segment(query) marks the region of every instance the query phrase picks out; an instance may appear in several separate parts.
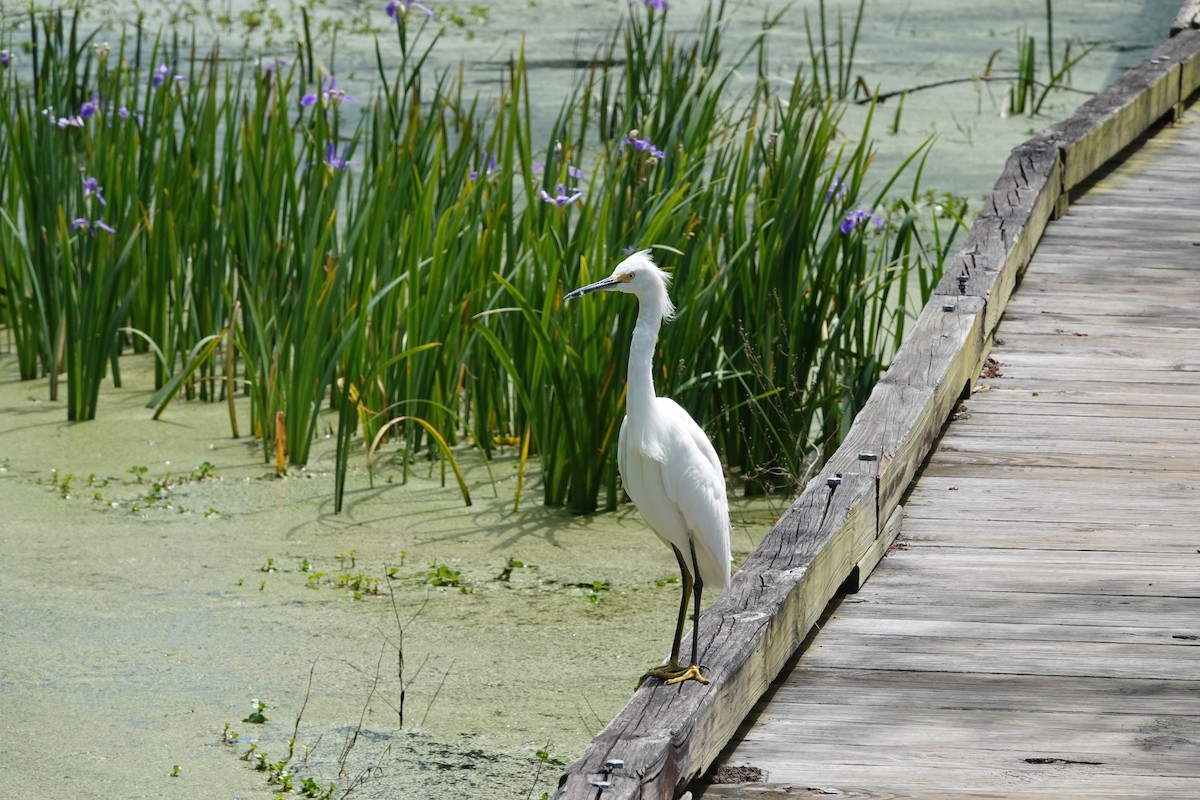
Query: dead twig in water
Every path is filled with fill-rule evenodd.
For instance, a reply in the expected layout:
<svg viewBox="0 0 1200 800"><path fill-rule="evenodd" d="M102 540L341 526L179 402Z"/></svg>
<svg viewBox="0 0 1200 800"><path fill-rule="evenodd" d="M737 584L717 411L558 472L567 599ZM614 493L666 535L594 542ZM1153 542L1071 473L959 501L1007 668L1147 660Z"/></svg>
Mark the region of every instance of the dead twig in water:
<svg viewBox="0 0 1200 800"><path fill-rule="evenodd" d="M880 105L891 98L916 92L952 85L971 82L1014 82L1019 78L1015 74L1010 76L1006 75L981 75L958 78L945 79L902 89L872 94L863 79L859 79L858 88L866 95L858 98L853 102L862 105L874 102ZM1033 84L1040 88L1053 88L1091 96L1096 93L1061 84L1048 85L1034 80Z"/></svg>
<svg viewBox="0 0 1200 800"><path fill-rule="evenodd" d="M421 721L420 726L423 727L434 702L435 702L443 687L445 682L453 668L455 661L452 661L443 676L442 679L430 700Z"/></svg>

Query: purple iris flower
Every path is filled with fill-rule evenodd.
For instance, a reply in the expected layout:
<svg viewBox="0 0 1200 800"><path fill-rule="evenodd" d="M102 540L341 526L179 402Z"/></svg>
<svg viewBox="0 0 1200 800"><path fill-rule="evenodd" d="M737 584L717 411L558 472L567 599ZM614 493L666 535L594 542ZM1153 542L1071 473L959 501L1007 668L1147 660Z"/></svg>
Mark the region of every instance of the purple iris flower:
<svg viewBox="0 0 1200 800"><path fill-rule="evenodd" d="M435 17L435 12L431 9L416 0L389 0L386 6L386 12L389 17L398 21L400 14L405 13L411 8L416 8L431 18Z"/></svg>
<svg viewBox="0 0 1200 800"><path fill-rule="evenodd" d="M643 0L645 6L652 9L661 10L665 11L668 7L668 3L667 0Z"/></svg>
<svg viewBox="0 0 1200 800"><path fill-rule="evenodd" d="M102 206L106 206L107 204L103 196L103 187L99 185L96 177L86 177L82 179L83 181L84 200L88 200L94 196Z"/></svg>
<svg viewBox="0 0 1200 800"><path fill-rule="evenodd" d="M856 209L848 213L839 227L843 234L848 234L868 221L873 222L878 230L883 228L883 219L875 214L862 209Z"/></svg>
<svg viewBox="0 0 1200 800"><path fill-rule="evenodd" d="M576 202L582 198L582 192L578 189L573 189L571 194L568 194L566 187L562 184L558 184L557 189L557 194L553 196L548 193L545 189L540 190L541 199L546 202L555 204L561 208Z"/></svg>
<svg viewBox="0 0 1200 800"><path fill-rule="evenodd" d="M483 151L484 162L482 170L474 169L469 172L469 179L473 181L478 179L481 174L485 177L496 170L497 166L494 154L489 154L487 151Z"/></svg>
<svg viewBox="0 0 1200 800"><path fill-rule="evenodd" d="M652 156L660 160L665 157L665 153L654 145L648 137L638 138L638 131L632 131L621 143L622 147L629 145L639 152L647 152Z"/></svg>
<svg viewBox="0 0 1200 800"><path fill-rule="evenodd" d="M0 67L7 68L12 60L12 54L8 49L0 50Z"/></svg>
<svg viewBox="0 0 1200 800"><path fill-rule="evenodd" d="M108 225L101 219L90 221L83 217L79 217L72 220L69 231L73 232L80 228L87 230L90 234L95 235L94 227L110 233L116 233L115 229Z"/></svg>
<svg viewBox="0 0 1200 800"><path fill-rule="evenodd" d="M357 98L347 95L345 91L339 88L335 77L329 76L328 78L322 77L320 96L325 106L335 106L341 102L358 102ZM317 102L318 96L314 91L301 96L300 104L304 107L310 107Z"/></svg>
<svg viewBox="0 0 1200 800"><path fill-rule="evenodd" d="M825 201L828 205L835 197L844 202L848 194L848 189L844 184L842 175L836 175L831 183L826 195Z"/></svg>
<svg viewBox="0 0 1200 800"><path fill-rule="evenodd" d="M265 60L258 60L256 63L264 77L269 77L277 74L279 70L287 64L286 60L282 58L276 58Z"/></svg>
<svg viewBox="0 0 1200 800"><path fill-rule="evenodd" d="M341 157L337 156L335 143L331 142L327 144L325 155L325 163L328 168L335 171L340 170L347 169L352 166L358 165L361 163L356 160L347 160L346 157L349 153L349 145L345 148Z"/></svg>
<svg viewBox="0 0 1200 800"><path fill-rule="evenodd" d="M81 106L79 116L84 119L90 118L102 108L99 92L95 92L90 100L84 102Z"/></svg>
<svg viewBox="0 0 1200 800"><path fill-rule="evenodd" d="M164 63L154 69L151 76L151 84L153 88L158 88L166 81L170 79L176 82L181 82L186 80L185 76L175 73L173 67L170 67Z"/></svg>
<svg viewBox="0 0 1200 800"><path fill-rule="evenodd" d="M85 127L84 119L78 115L67 117L60 117L52 120L58 127L64 129L68 127L74 127L81 128Z"/></svg>

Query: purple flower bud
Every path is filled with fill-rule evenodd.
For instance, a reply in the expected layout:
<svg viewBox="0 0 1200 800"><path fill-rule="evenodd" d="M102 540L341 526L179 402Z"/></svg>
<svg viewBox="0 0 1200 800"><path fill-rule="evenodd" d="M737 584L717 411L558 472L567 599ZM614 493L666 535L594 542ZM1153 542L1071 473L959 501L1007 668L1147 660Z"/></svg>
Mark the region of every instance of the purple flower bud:
<svg viewBox="0 0 1200 800"><path fill-rule="evenodd" d="M874 223L877 229L882 229L883 225L883 219L875 214L862 209L857 209L847 213L839 228L843 234L848 234L868 221Z"/></svg>
<svg viewBox="0 0 1200 800"><path fill-rule="evenodd" d="M107 204L102 194L103 190L95 177L86 177L82 179L83 181L83 187L85 200L95 197L103 207Z"/></svg>
<svg viewBox="0 0 1200 800"><path fill-rule="evenodd" d="M407 12L409 9L414 7L426 14L427 17L433 18L436 12L416 0L389 0L385 8L385 10L389 18L399 21L400 15Z"/></svg>
<svg viewBox="0 0 1200 800"><path fill-rule="evenodd" d="M73 232L81 228L87 231L89 234L94 235L96 229L104 230L109 233L116 233L115 229L107 224L101 219L90 221L83 217L79 217L72 220L69 230Z"/></svg>
<svg viewBox="0 0 1200 800"><path fill-rule="evenodd" d="M545 202L552 203L561 208L574 203L582 198L582 192L576 188L569 195L566 187L562 184L558 184L557 189L557 194L552 196L544 189L540 190L541 199Z"/></svg>
<svg viewBox="0 0 1200 800"><path fill-rule="evenodd" d="M86 119L94 115L97 111L101 110L102 106L99 93L95 92L90 100L84 102L81 106L79 117Z"/></svg>
<svg viewBox="0 0 1200 800"><path fill-rule="evenodd" d="M844 185L842 175L836 175L831 183L826 195L825 201L828 205L835 197L844 202L848 194L848 188Z"/></svg>
<svg viewBox="0 0 1200 800"><path fill-rule="evenodd" d="M361 162L354 160L347 160L346 156L349 152L349 147L345 148L341 157L338 157L336 153L336 145L331 142L327 144L325 155L325 163L328 168L335 171L347 169L351 166L357 165Z"/></svg>
<svg viewBox="0 0 1200 800"><path fill-rule="evenodd" d="M478 169L474 169L469 172L469 179L473 181L478 179L481 174L485 177L496 170L497 165L494 154L489 155L488 151L483 151L484 163L482 166L482 172Z"/></svg>
<svg viewBox="0 0 1200 800"><path fill-rule="evenodd" d="M651 156L660 160L665 157L664 151L656 147L648 137L637 138L636 131L629 133L621 143L622 148L627 145L632 147L639 152L646 152Z"/></svg>

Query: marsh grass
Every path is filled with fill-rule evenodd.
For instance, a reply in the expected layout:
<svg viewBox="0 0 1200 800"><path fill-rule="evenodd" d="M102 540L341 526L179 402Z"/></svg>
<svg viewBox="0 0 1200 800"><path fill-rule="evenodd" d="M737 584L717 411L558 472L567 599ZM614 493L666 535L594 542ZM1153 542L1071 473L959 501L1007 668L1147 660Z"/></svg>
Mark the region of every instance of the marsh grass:
<svg viewBox="0 0 1200 800"><path fill-rule="evenodd" d="M1050 92L1068 83L1072 68L1090 53L1091 47L1086 47L1073 54L1071 41L1064 44L1061 59L1056 61L1054 41L1054 17L1052 0L1045 0L1046 58L1047 81L1043 83L1037 79L1038 67L1035 38L1022 30L1017 34L1017 67L1016 76L1009 90L1009 109L1011 113L1035 115L1040 112Z"/></svg>
<svg viewBox="0 0 1200 800"><path fill-rule="evenodd" d="M634 9L584 72L548 131L538 134L530 113L531 78L521 53L514 53L498 98L489 102L463 97L461 75L430 72L425 63L438 35L400 16L394 40L376 44L380 91L358 103L313 69L310 41L289 65L181 51L177 43L132 32L113 53L102 53L77 34L77 15L42 13L34 80L22 82L11 69L0 80L0 102L16 111L0 123L0 152L11 160L0 187L4 311L25 380L54 375L63 325L75 326L64 368L89 398L130 350L150 350L157 361L155 415L179 398L229 402L231 433L241 432L233 396L245 397L265 461L302 466L319 435L335 437L337 507L341 507L349 461L363 452L410 467L423 461L466 488L454 459L469 445L488 455L510 447L520 452L516 505L530 458L539 458L543 502L585 513L621 502L615 459L633 309L612 297L563 309L562 293L608 272L630 250L648 248L671 274L679 318L663 330L657 376L658 392L676 397L714 437L727 464L753 492L796 485L831 451L888 361L932 285L962 221L935 212L917 186L924 147L893 175L873 176L869 118L861 130L844 131L842 112L860 16L834 39L810 28L811 60L785 81L774 76L768 46L772 17L748 48L728 56L722 42L725 6L714 2L694 36L668 36L661 13ZM67 220L89 211L80 176L93 176L106 190L106 230L70 231ZM100 103L80 126L58 127L39 111L52 103L67 115L95 96Z"/></svg>

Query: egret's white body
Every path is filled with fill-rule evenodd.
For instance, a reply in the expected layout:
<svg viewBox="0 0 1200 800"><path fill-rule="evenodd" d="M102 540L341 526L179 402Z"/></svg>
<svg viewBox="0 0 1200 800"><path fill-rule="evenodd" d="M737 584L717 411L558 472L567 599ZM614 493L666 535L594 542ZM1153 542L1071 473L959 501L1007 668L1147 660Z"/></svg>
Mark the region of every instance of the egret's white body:
<svg viewBox="0 0 1200 800"><path fill-rule="evenodd" d="M679 669L677 662L688 597L693 591L697 625L701 590L706 586L721 590L729 584L731 559L729 535L730 527L724 474L717 453L699 425L675 401L655 395L652 372L653 356L661 323L675 313L667 292L668 276L654 265L648 251L640 251L623 260L609 277L569 293L567 299L596 291L620 291L634 294L639 299L639 313L630 345L625 417L619 434L618 465L625 490L657 536L673 548L682 573L683 591L670 665L665 670L652 670L649 674L659 677L702 680L696 660L696 628L693 632L692 664L686 669Z"/></svg>

